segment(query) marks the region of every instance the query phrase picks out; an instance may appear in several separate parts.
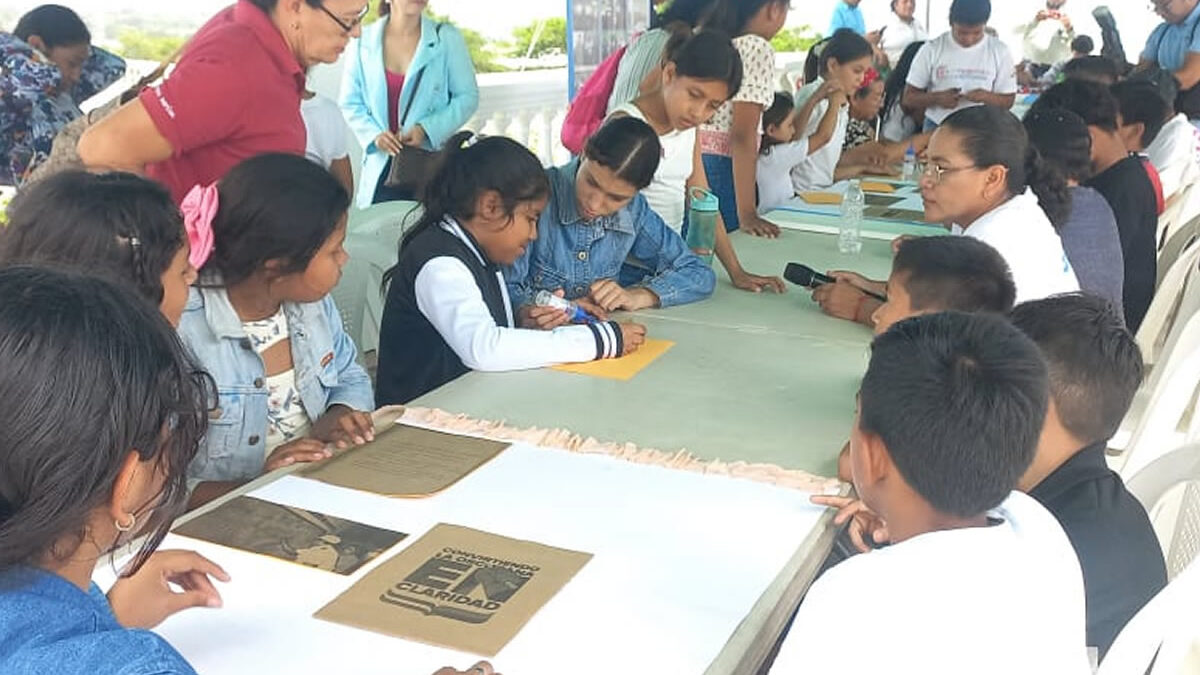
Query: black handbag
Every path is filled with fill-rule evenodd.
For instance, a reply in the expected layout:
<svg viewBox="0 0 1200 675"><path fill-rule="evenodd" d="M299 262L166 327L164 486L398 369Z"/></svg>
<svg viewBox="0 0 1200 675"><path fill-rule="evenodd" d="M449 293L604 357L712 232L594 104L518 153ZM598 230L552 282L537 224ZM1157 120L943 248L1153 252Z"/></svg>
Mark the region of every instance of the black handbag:
<svg viewBox="0 0 1200 675"><path fill-rule="evenodd" d="M437 152L418 147L404 146L400 152L391 158L389 172L384 182L384 186L402 192L417 196L427 176L431 173ZM413 86L413 92L400 120L400 128L404 128L424 75L426 67L417 72ZM438 24L434 33L439 36L442 24Z"/></svg>

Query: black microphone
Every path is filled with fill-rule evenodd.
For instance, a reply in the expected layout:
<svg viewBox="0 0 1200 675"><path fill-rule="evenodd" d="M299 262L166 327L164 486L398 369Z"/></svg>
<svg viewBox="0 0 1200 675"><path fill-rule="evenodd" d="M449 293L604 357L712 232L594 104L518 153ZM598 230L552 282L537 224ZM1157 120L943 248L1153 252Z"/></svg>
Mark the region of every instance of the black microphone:
<svg viewBox="0 0 1200 675"><path fill-rule="evenodd" d="M788 263L784 272L784 278L788 281L796 285L813 289L823 284L832 283L836 281L833 277L817 272L807 265L796 263Z"/></svg>
<svg viewBox="0 0 1200 675"><path fill-rule="evenodd" d="M799 286L814 289L824 284L835 283L836 279L828 275L817 272L807 265L796 263L788 263L784 272L784 278L788 281ZM887 297L871 291L862 290L865 294L882 302L887 302Z"/></svg>

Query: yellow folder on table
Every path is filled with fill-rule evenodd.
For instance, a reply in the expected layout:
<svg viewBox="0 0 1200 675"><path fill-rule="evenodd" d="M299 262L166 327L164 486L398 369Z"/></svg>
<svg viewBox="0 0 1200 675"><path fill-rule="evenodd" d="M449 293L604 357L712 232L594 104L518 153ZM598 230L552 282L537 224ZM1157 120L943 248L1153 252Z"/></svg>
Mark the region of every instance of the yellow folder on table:
<svg viewBox="0 0 1200 675"><path fill-rule="evenodd" d="M825 205L836 205L841 203L842 199L842 195L837 193L825 192L801 192L798 196L806 202L810 204Z"/></svg>
<svg viewBox="0 0 1200 675"><path fill-rule="evenodd" d="M887 193L893 193L896 191L896 187L889 183L873 181L862 181L860 186L864 192Z"/></svg>
<svg viewBox="0 0 1200 675"><path fill-rule="evenodd" d="M676 343L667 340L647 339L639 349L632 354L615 359L605 359L583 363L555 365L552 369L589 376L626 381L631 379L672 347Z"/></svg>

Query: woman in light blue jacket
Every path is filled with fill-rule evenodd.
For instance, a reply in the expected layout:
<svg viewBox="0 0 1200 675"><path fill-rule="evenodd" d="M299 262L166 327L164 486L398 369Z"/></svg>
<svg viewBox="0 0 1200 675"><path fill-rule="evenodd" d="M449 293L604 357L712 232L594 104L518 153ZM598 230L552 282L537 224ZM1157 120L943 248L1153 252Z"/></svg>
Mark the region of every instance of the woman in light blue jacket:
<svg viewBox="0 0 1200 675"><path fill-rule="evenodd" d="M427 3L423 0L382 1L380 7L381 19L363 29L362 36L347 49L345 69L339 103L350 126L364 150L360 178L355 203L360 209L376 202L415 198L382 185L390 168L390 160L406 146L437 149L470 119L478 107L478 90L470 55L462 36L453 25L438 23L422 13Z"/></svg>

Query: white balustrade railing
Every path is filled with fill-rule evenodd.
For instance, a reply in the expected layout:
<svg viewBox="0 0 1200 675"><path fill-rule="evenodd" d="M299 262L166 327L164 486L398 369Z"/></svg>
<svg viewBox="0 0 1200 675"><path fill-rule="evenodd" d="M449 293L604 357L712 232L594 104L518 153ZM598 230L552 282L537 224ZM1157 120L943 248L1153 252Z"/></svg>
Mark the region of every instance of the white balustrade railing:
<svg viewBox="0 0 1200 675"><path fill-rule="evenodd" d="M567 69L555 69L514 72L478 74L477 79L479 90L479 105L476 112L463 127L479 133L508 136L527 146L547 165L566 163L570 154L561 145L559 137L567 106ZM320 66L310 70L309 85L312 90L336 100L341 80L342 68L340 63ZM357 140L351 140L350 145L353 165L357 174L361 153Z"/></svg>
<svg viewBox="0 0 1200 675"><path fill-rule="evenodd" d="M568 151L560 145L560 134L567 107L567 69L553 69L534 71L483 74L478 76L480 102L478 111L464 126L478 133L508 136L527 146L547 165L564 163L569 157Z"/></svg>

